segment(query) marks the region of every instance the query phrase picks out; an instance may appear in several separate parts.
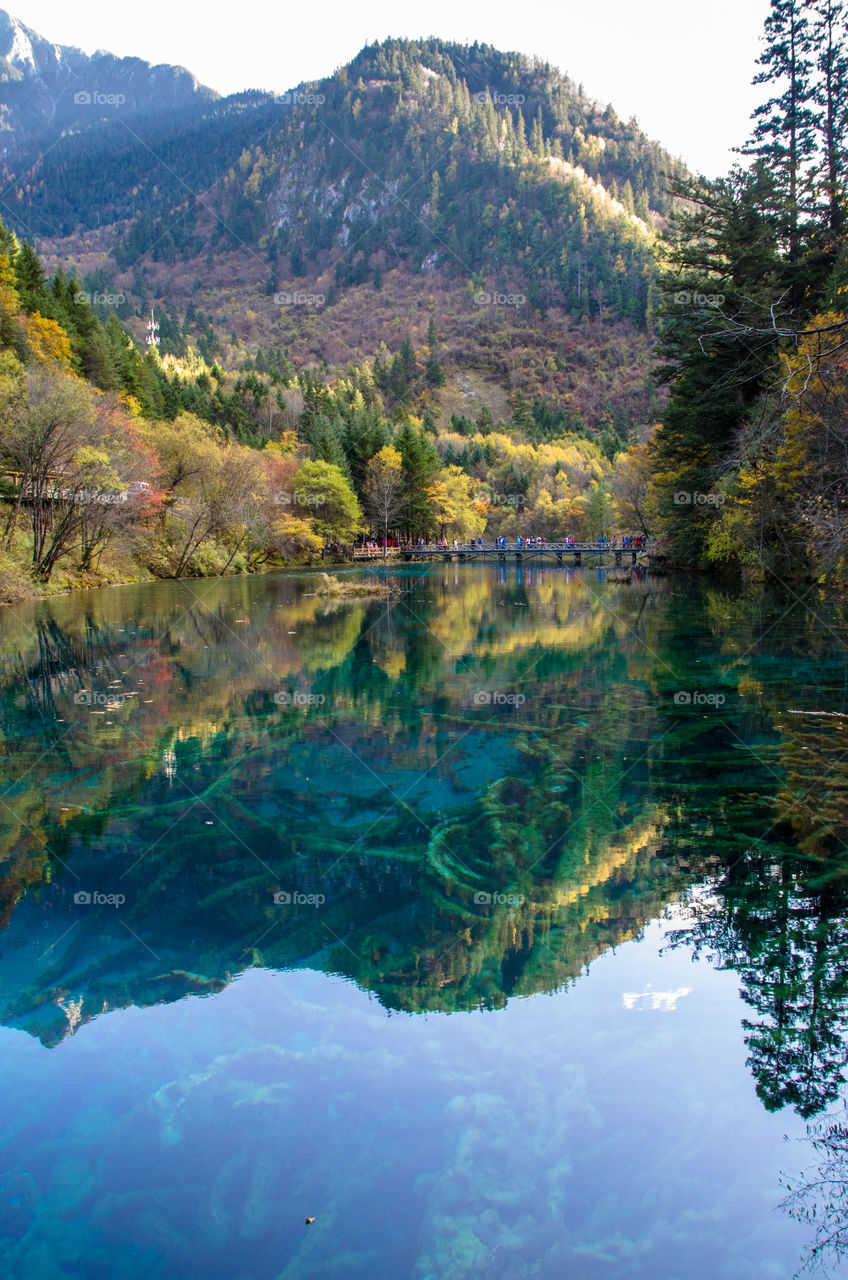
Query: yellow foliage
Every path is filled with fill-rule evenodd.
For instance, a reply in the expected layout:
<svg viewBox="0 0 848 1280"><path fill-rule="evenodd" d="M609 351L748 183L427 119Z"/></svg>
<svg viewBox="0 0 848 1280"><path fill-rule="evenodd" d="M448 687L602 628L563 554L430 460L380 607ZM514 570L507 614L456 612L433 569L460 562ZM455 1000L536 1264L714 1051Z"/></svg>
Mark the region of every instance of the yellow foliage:
<svg viewBox="0 0 848 1280"><path fill-rule="evenodd" d="M71 348L67 333L54 321L36 311L29 315L22 315L20 320L28 346L34 360L39 363L57 365L66 370L70 369Z"/></svg>

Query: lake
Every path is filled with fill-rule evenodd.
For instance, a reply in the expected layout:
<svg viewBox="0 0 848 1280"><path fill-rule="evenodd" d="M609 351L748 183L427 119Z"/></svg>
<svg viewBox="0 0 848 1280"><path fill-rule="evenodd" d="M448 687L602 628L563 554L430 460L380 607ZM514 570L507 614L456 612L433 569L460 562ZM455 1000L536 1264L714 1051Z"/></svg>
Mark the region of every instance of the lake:
<svg viewBox="0 0 848 1280"><path fill-rule="evenodd" d="M848 1172L844 1075L848 1052L848 677L845 613L808 587L760 593L698 579L651 576L614 586L601 571L439 563L391 570L399 595L333 601L316 595L314 575L161 583L87 593L0 612L0 1273L21 1280L312 1280L562 1280L789 1280L828 1233L824 1261L839 1275ZM822 1169L831 1182L827 1214L811 1187Z"/></svg>

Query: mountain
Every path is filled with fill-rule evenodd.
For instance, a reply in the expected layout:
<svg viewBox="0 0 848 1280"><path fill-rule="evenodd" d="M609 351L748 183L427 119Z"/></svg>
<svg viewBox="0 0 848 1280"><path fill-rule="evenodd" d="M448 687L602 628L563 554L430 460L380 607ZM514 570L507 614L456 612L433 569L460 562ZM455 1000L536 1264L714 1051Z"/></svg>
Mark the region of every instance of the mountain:
<svg viewBox="0 0 848 1280"><path fill-rule="evenodd" d="M165 65L154 66L137 58L120 58L101 50L90 56L77 48L52 44L5 11L0 9L0 129L2 133L2 156L8 158L48 145L67 130L85 130L97 121L112 118L119 109L127 115L137 111L168 112L191 106L196 100L210 100L217 95L205 88L184 68Z"/></svg>
<svg viewBox="0 0 848 1280"><path fill-rule="evenodd" d="M333 609L278 577L265 579L251 598L249 649L230 629L234 597L224 583L188 609L180 590L165 585L151 614L140 605L128 622L116 593L101 592L86 615L11 619L0 641L0 717L7 754L0 758L0 785L28 821L0 826L0 1023L26 1030L51 1045L106 1010L219 991L248 966L311 969L349 976L390 1010L427 1011L502 1007L510 999L574 982L597 956L633 937L697 876L689 840L685 871L665 842L665 813L632 785L633 750L640 742L651 768L664 748L653 721L662 713L625 694L633 679L624 666L602 691L590 672L616 670L621 622L662 624L671 599L663 584L621 601L615 618L599 596L579 601L560 578L555 612L514 583L505 598L534 609L534 627L503 638L493 626L505 605L484 581L469 582L443 616L444 592L437 586L392 620L379 599ZM533 715L534 743L514 752L512 724L480 722L473 731L478 751L510 772L474 787L441 760L458 723L468 728L470 693L483 669L510 688L542 653L545 659ZM107 761L97 756L106 724L78 694L128 677L147 692L110 711L126 746ZM426 768L433 783L418 788L414 808L376 813L385 789L373 765L389 750L397 768ZM285 672L327 691L318 720L276 704L271 691ZM205 796L215 778L215 845L204 804L175 822L187 786ZM365 731L374 743L364 784L349 770L347 745ZM26 775L18 747L36 726L58 750L44 750ZM455 653L482 644L472 671L457 673ZM609 807L584 800L601 774ZM563 699L579 699L578 724L562 721ZM436 704L420 711L419 694L439 690ZM209 644L217 654L217 679L209 681ZM422 620L431 631L424 649L415 643ZM490 884L503 891L482 903L478 890ZM253 804L260 778L272 800ZM322 910L301 901L320 887ZM580 835L572 844L558 837L578 823ZM291 761L309 759L309 779ZM274 902L278 890L289 891L292 902Z"/></svg>
<svg viewBox="0 0 848 1280"><path fill-rule="evenodd" d="M161 314L163 349L182 355L189 344L239 362L263 346L286 350L296 363L342 364L398 349L405 334L422 343L431 316L438 324L448 368L460 371L440 397L450 412L483 403L497 418L506 397L518 390L575 408L592 425L619 406L631 421L648 421L653 413L645 335L650 322L655 226L670 209L663 174L680 174L682 165L613 110L591 101L569 78L540 60L478 44L462 46L432 39L372 44L332 76L276 96L259 90L218 99L194 85L186 100L162 112L154 94L157 68L147 68L144 95L66 132L38 155L7 155L2 175L12 192L10 221L20 235L35 239L50 266L69 265L99 293L123 299L123 316L139 337L151 302ZM587 353L589 365L610 369L599 404L587 388L577 394ZM95 54L112 68L132 62Z"/></svg>

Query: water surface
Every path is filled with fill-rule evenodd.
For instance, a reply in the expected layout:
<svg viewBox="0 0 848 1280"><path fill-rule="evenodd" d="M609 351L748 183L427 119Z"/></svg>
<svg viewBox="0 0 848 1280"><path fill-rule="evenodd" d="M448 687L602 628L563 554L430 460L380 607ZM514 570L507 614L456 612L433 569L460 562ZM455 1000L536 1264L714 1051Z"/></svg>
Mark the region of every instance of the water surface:
<svg viewBox="0 0 848 1280"><path fill-rule="evenodd" d="M618 586L589 571L441 564L397 572L399 597L327 602L308 576L125 587L3 611L0 621L0 996L3 1087L0 1097L0 1267L7 1276L257 1280L327 1277L421 1279L792 1277L817 1239L803 1176L822 1158L808 1131L842 1116L846 1045L848 764L845 617L815 593L741 594L667 577Z"/></svg>

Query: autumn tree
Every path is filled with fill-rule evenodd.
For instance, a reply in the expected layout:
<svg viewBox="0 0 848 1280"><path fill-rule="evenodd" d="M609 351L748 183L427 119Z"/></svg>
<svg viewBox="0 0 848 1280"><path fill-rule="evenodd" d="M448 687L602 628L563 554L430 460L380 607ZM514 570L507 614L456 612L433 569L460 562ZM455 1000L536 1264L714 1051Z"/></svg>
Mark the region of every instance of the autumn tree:
<svg viewBox="0 0 848 1280"><path fill-rule="evenodd" d="M362 529L362 513L360 505L347 480L338 467L319 460L303 462L293 480L293 494L296 507L312 515L316 532L328 540L346 542Z"/></svg>
<svg viewBox="0 0 848 1280"><path fill-rule="evenodd" d="M450 466L441 471L431 488L431 500L434 517L442 537L453 537L462 542L468 542L482 536L486 526L486 510L484 505L475 501L475 491L478 487L468 475L456 466Z"/></svg>
<svg viewBox="0 0 848 1280"><path fill-rule="evenodd" d="M403 475L401 454L392 446L386 445L370 459L366 471L363 496L366 512L375 527L382 530L385 556L387 549L389 529L393 528L401 512L403 503Z"/></svg>
<svg viewBox="0 0 848 1280"><path fill-rule="evenodd" d="M647 538L651 537L656 523L655 502L652 484L652 463L647 444L639 444L632 446L617 458L610 482L611 492L614 500L616 513L624 528L640 532Z"/></svg>

